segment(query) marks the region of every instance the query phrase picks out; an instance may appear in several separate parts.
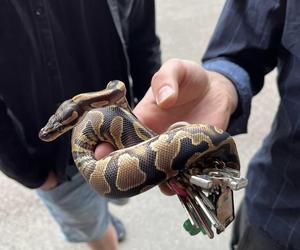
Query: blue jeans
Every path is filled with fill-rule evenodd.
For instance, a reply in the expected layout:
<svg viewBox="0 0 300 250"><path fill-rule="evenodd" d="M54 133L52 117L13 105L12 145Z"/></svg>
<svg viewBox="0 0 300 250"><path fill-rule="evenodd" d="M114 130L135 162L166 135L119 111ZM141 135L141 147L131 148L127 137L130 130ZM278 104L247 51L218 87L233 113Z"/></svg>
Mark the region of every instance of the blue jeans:
<svg viewBox="0 0 300 250"><path fill-rule="evenodd" d="M110 222L111 218L108 209L108 199L102 197L92 189L82 176L78 173L72 177L72 181L65 182L53 189L46 191L40 189L36 192L46 206L53 217L59 225L66 240L72 242L87 242L98 239L106 230Z"/></svg>

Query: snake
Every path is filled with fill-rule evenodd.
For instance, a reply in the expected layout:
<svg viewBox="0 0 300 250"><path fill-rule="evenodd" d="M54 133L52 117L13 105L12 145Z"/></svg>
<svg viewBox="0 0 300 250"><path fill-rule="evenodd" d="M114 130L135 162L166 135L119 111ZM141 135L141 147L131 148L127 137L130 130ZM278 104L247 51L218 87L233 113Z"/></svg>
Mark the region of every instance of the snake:
<svg viewBox="0 0 300 250"><path fill-rule="evenodd" d="M111 198L121 198L134 196L144 192L176 176L180 173L197 168L200 172L210 166L215 161L219 161L232 168L239 170L240 166L236 145L230 134L214 126L205 124L176 123L170 126L165 132L158 134L142 124L134 114L127 101L125 84L117 79L108 83L105 89L98 91L79 94L63 102L49 119L45 126L39 132L40 139L47 142L52 141L72 129L71 148L73 159L80 172L86 180L99 194ZM99 160L95 159L95 149L100 142L110 143L116 150Z"/></svg>

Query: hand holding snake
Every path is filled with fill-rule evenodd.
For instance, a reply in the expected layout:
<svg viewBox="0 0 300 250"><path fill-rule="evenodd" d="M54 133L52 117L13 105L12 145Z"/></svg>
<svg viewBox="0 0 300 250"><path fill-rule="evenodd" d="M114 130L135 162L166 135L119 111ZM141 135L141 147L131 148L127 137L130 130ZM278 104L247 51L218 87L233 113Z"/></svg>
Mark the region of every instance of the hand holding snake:
<svg viewBox="0 0 300 250"><path fill-rule="evenodd" d="M221 74L204 70L199 64L190 61L175 59L171 59L164 63L158 72L152 77L151 87L143 99L139 102L134 111L137 117L148 127L159 133L163 132L172 124L179 121L185 121L191 123L195 123L210 124L223 130L227 129L228 124L231 114L235 111L237 104L237 94L235 88L231 82ZM165 90L166 94L163 94Z"/></svg>
<svg viewBox="0 0 300 250"><path fill-rule="evenodd" d="M181 171L191 168L205 168L205 163L210 159L217 158L239 169L239 162L235 145L231 137L225 132L215 127L208 125L196 124L173 126L165 133L158 135L146 127L133 115L126 101L124 84L118 81L111 81L106 89L99 92L80 94L64 102L50 119L46 126L40 131L40 138L46 141L53 140L67 131L73 128L72 143L72 152L75 163L88 182L101 194L110 197L129 197L145 191L175 176ZM112 144L117 150L102 159L97 161L94 156L95 147L102 141Z"/></svg>

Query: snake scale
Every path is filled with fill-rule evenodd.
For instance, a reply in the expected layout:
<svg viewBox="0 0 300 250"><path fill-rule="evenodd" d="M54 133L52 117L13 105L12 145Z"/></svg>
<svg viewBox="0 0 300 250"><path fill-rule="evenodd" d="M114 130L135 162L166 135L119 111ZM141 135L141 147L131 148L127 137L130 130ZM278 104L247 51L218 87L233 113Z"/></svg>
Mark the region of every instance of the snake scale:
<svg viewBox="0 0 300 250"><path fill-rule="evenodd" d="M231 136L227 133L213 126L200 124L174 125L165 132L159 135L144 126L133 114L127 102L125 85L120 81L116 80L108 83L106 89L100 91L80 94L62 103L54 114L50 118L45 127L40 130L39 137L45 141L51 141L73 128L71 145L74 162L82 174L95 190L102 195L115 198L128 197L139 194L175 176L180 172L193 168L206 168L211 159L217 159L234 168L239 170L239 160L235 144ZM95 147L101 142L108 142L117 150L97 161L94 156Z"/></svg>

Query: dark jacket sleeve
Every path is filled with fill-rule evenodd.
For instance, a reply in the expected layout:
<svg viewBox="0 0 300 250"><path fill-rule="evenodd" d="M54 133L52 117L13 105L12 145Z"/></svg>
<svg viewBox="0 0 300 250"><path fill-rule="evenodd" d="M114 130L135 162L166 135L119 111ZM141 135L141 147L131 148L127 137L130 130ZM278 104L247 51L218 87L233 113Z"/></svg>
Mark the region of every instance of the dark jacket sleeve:
<svg viewBox="0 0 300 250"><path fill-rule="evenodd" d="M46 179L48 175L48 170L40 168L32 160L28 152L20 135L17 131L16 127L11 118L8 114L7 109L4 102L0 98L0 167L1 171L9 177L13 179L27 187L31 188L35 188L39 187L43 184Z"/></svg>
<svg viewBox="0 0 300 250"><path fill-rule="evenodd" d="M205 61L218 58L224 58L232 62L237 64L248 72L253 92L255 94L262 88L264 76L272 70L276 66L284 22L285 6L286 1L280 0L268 0L264 1L256 0L246 0L242 1L236 0L228 0L225 5L215 30L203 59Z"/></svg>
<svg viewBox="0 0 300 250"><path fill-rule="evenodd" d="M246 0L242 1L236 0L227 0L205 54L203 58L203 64L206 69L221 73L230 79L236 86L239 96L239 103L238 108L232 117L229 130L234 123L235 129L234 134L244 132L246 132L247 120L250 113L251 98L261 90L264 82L264 76L272 70L276 66L281 47L281 40L285 17L286 3L282 0L268 0L264 1L256 0Z"/></svg>
<svg viewBox="0 0 300 250"><path fill-rule="evenodd" d="M129 18L128 33L129 34L128 41L128 51L130 62L130 69L134 88L133 88L135 97L141 99L149 87L153 74L160 68L161 60L160 41L156 34L155 21L155 7L154 0L136 0L133 4Z"/></svg>

